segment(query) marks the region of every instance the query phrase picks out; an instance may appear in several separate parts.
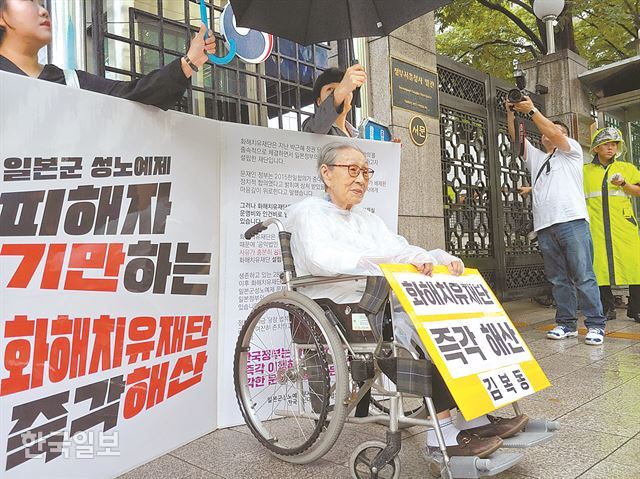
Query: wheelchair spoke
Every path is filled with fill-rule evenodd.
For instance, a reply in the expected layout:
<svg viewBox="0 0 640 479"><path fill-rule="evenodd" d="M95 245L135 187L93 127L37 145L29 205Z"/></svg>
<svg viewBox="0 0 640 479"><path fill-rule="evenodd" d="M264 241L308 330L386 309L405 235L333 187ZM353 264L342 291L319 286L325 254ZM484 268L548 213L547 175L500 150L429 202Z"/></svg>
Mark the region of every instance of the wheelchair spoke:
<svg viewBox="0 0 640 479"><path fill-rule="evenodd" d="M298 426L298 428L302 434L306 442L307 438L308 439L304 432L300 423L297 416L293 415L295 416L293 416Z"/></svg>
<svg viewBox="0 0 640 479"><path fill-rule="evenodd" d="M258 409L254 408L254 412L257 414L262 408L265 404L269 404L268 403L266 399ZM268 390L269 389L265 388L261 391L255 396L250 399L254 400L258 396L263 393L263 392ZM274 391L270 391L274 396L282 387L282 385L279 385L277 389ZM273 414L273 407L274 401L272 401L272 416Z"/></svg>

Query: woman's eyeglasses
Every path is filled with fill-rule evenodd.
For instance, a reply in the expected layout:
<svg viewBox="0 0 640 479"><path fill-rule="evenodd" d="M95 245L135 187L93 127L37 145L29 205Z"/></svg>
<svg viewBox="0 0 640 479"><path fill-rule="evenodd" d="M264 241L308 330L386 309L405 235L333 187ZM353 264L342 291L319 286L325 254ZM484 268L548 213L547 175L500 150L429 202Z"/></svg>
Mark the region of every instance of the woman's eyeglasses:
<svg viewBox="0 0 640 479"><path fill-rule="evenodd" d="M356 165L334 164L328 166L333 166L344 167L348 169L348 172L351 177L356 178L361 172L364 179L368 180L372 177L374 173L374 169L364 167L360 167Z"/></svg>

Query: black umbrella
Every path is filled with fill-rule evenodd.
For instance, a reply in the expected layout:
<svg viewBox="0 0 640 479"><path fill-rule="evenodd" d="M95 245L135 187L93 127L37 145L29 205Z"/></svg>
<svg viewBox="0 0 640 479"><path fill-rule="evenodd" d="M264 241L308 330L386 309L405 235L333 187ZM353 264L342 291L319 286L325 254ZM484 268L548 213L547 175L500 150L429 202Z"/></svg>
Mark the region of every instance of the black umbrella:
<svg viewBox="0 0 640 479"><path fill-rule="evenodd" d="M385 36L394 30L416 18L452 2L452 0L230 0L238 26L250 28L288 39L304 45L325 41L374 36Z"/></svg>

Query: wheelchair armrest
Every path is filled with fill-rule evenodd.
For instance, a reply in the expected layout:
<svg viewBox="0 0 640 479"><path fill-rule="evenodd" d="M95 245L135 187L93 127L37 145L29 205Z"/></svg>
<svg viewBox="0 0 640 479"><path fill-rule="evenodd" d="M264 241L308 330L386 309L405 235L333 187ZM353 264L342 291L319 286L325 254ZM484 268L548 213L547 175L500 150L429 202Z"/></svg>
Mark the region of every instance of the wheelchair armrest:
<svg viewBox="0 0 640 479"><path fill-rule="evenodd" d="M279 219L275 218L268 218L267 220L257 223L250 227L244 234L245 239L250 240L254 237L262 232L267 229L270 225L275 224L279 232L284 232L284 227L282 223Z"/></svg>
<svg viewBox="0 0 640 479"><path fill-rule="evenodd" d="M358 280L366 280L368 276L360 275L340 275L328 277L307 275L305 276L297 277L291 280L291 286L295 288L315 285L335 283Z"/></svg>

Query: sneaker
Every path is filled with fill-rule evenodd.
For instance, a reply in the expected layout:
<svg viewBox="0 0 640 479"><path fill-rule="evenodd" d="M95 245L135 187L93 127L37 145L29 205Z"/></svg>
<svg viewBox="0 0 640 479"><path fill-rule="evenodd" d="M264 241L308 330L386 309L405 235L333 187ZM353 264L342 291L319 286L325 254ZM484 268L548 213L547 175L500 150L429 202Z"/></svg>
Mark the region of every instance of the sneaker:
<svg viewBox="0 0 640 479"><path fill-rule="evenodd" d="M630 314L628 311L627 316L628 318L632 319L637 322L640 323L640 313Z"/></svg>
<svg viewBox="0 0 640 479"><path fill-rule="evenodd" d="M518 433L524 429L528 423L529 419L527 415L522 414L511 418L506 418L489 415L486 416L490 423L486 425L468 429L464 432L475 434L482 437L488 437L497 436L503 439L508 438Z"/></svg>
<svg viewBox="0 0 640 479"><path fill-rule="evenodd" d="M599 345L603 344L604 337L605 333L603 329L595 328L589 328L588 332L585 339L585 344L590 345Z"/></svg>
<svg viewBox="0 0 640 479"><path fill-rule="evenodd" d="M573 338L578 336L577 330L571 330L564 326L556 326L555 328L547 332L547 338L550 339L557 340L569 338Z"/></svg>
<svg viewBox="0 0 640 479"><path fill-rule="evenodd" d="M470 434L466 431L461 431L456 438L457 445L446 446L447 453L449 457L458 456L475 456L479 458L486 458L502 446L503 440L496 436L484 438L474 434ZM430 455L437 455L440 451L439 447L428 446L427 448Z"/></svg>
<svg viewBox="0 0 640 479"><path fill-rule="evenodd" d="M616 311L615 309L611 309L605 312L605 319L608 321L617 319L616 318Z"/></svg>

